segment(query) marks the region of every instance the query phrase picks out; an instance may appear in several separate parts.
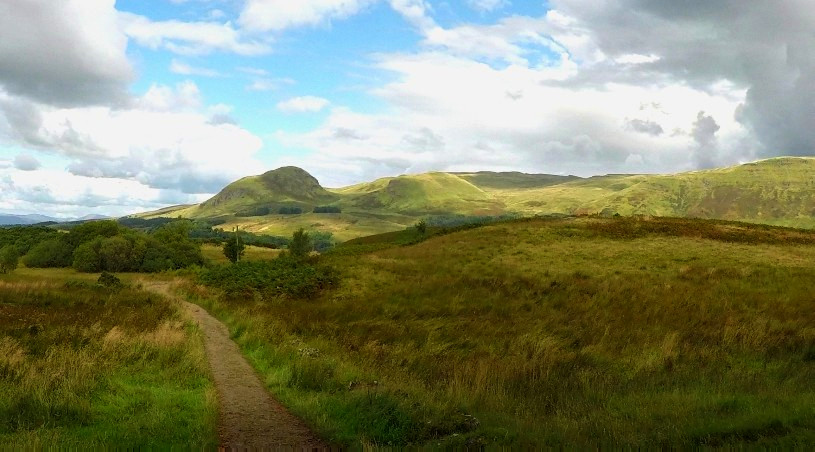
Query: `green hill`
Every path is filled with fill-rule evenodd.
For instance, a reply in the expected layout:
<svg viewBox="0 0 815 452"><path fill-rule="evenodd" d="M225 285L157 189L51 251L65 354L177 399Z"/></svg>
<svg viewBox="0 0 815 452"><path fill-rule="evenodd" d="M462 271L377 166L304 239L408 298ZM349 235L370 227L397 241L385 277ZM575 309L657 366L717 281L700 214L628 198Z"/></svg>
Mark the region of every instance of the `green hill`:
<svg viewBox="0 0 815 452"><path fill-rule="evenodd" d="M310 174L299 168L285 167L257 176L244 178L228 186L213 198L197 206L180 206L140 215L144 217L175 216L194 218L218 218L225 222L224 227L241 226L252 232L275 234L287 234L300 227L331 232L341 240L377 233L399 230L429 215L492 215L515 214L530 216L552 214L578 215L597 214L644 215L713 218L815 228L815 159L783 157L760 161L732 167L667 175L609 175L586 178L540 174L480 172L468 173L443 173L439 172L391 177L342 188L326 189ZM317 206L332 206L340 209L343 213L327 214L312 213ZM279 208L295 207L304 213L294 215L279 215Z"/></svg>

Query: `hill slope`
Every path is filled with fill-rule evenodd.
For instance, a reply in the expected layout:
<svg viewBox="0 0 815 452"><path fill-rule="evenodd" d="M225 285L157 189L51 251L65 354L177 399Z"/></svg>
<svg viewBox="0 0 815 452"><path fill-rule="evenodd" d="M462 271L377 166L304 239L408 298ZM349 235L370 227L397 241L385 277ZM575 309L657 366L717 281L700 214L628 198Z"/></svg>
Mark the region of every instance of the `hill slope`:
<svg viewBox="0 0 815 452"><path fill-rule="evenodd" d="M329 231L342 240L374 233L399 230L429 215L565 214L570 215L595 214L648 215L728 219L803 227L815 227L815 158L776 158L727 168L666 175L609 175L586 178L539 174L481 172L471 173L432 173L391 177L342 188L324 189L313 176L298 168L288 167L242 179L228 186L213 198L197 206L179 206L141 215L146 217L173 216L196 218L220 218L226 221L225 227L241 226L256 233L287 234L299 227ZM342 214L312 214L314 207L329 205L342 209ZM277 215L278 208L286 206L299 207L305 213L298 215Z"/></svg>

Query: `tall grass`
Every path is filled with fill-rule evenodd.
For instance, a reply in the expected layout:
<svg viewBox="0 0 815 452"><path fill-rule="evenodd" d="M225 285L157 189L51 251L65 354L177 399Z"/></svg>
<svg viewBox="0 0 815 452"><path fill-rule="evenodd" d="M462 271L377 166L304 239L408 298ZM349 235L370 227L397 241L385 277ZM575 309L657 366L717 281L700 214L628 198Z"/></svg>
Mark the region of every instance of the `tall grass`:
<svg viewBox="0 0 815 452"><path fill-rule="evenodd" d="M815 312L812 308L812 289L815 285L813 233L729 223L666 219L589 219L529 220L499 224L435 237L413 246L391 246L371 239L325 256L345 276L339 288L311 301L291 299L272 303L221 301L205 288L189 286L187 292L227 322L235 337L275 394L330 439L346 443L472 445L491 443L519 446L563 445L684 446L799 446L815 444Z"/></svg>
<svg viewBox="0 0 815 452"><path fill-rule="evenodd" d="M174 307L166 299L130 288L113 291L81 282L64 283L42 279L34 283L3 278L0 282L0 444L12 447L54 447L114 445L118 447L150 447L174 445L213 446L217 440L214 431L216 405L213 388L208 376L199 332L180 318Z"/></svg>

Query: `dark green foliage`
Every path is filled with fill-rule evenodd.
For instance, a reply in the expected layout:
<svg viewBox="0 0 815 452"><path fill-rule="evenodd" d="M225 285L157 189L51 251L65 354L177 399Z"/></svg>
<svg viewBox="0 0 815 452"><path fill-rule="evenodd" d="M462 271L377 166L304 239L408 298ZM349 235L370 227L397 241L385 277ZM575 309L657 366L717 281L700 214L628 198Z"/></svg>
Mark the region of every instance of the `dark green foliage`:
<svg viewBox="0 0 815 452"><path fill-rule="evenodd" d="M294 215L301 214L303 213L303 209L299 207L290 207L286 206L288 207L282 207L278 209L278 214L285 215Z"/></svg>
<svg viewBox="0 0 815 452"><path fill-rule="evenodd" d="M506 215L487 216L467 215L436 215L426 218L427 226L432 227L450 228L473 225L484 225L498 222L511 220L520 218L519 215Z"/></svg>
<svg viewBox="0 0 815 452"><path fill-rule="evenodd" d="M107 288L121 288L123 285L120 279L114 275L110 273L106 272L102 272L100 276L97 281L97 284Z"/></svg>
<svg viewBox="0 0 815 452"><path fill-rule="evenodd" d="M322 213L337 214L342 212L342 211L341 207L337 206L318 206L314 208L313 212L316 213Z"/></svg>
<svg viewBox="0 0 815 452"><path fill-rule="evenodd" d="M311 240L313 246L313 250L320 252L325 252L333 248L336 243L333 236L332 232L312 231L308 233Z"/></svg>
<svg viewBox="0 0 815 452"><path fill-rule="evenodd" d="M272 209L267 206L262 206L258 207L254 207L240 210L235 213L235 217L250 217L265 216L273 213Z"/></svg>
<svg viewBox="0 0 815 452"><path fill-rule="evenodd" d="M7 245L0 249L0 273L5 274L13 272L17 268L19 261L19 254L15 246L11 245Z"/></svg>
<svg viewBox="0 0 815 452"><path fill-rule="evenodd" d="M50 228L39 226L16 226L14 227L0 227L0 248L9 245L14 245L20 255L25 255L35 245L43 241L50 239L57 238L62 234L55 230Z"/></svg>
<svg viewBox="0 0 815 452"><path fill-rule="evenodd" d="M126 271L137 267L135 260L132 255L133 247L132 243L128 240L119 236L105 239L100 243L99 253L103 268L109 271L116 272Z"/></svg>
<svg viewBox="0 0 815 452"><path fill-rule="evenodd" d="M224 243L223 248L223 252L229 261L233 263L238 262L244 253L245 249L245 246L239 235L235 235Z"/></svg>
<svg viewBox="0 0 815 452"><path fill-rule="evenodd" d="M265 299L272 299L280 296L292 298L310 298L327 288L338 283L338 278L335 271L330 267L290 257L283 257L267 261L240 262L233 265L221 265L203 271L199 277L200 282L206 285L223 289L229 296L246 296L258 293Z"/></svg>
<svg viewBox="0 0 815 452"><path fill-rule="evenodd" d="M70 230L65 239L69 244L75 248L84 243L99 237L105 238L115 236L120 233L120 228L117 222L113 221L92 221L75 226Z"/></svg>
<svg viewBox="0 0 815 452"><path fill-rule="evenodd" d="M77 247L73 254L73 266L77 271L90 273L97 272L102 270L102 259L99 252L101 247L102 239L97 238L95 240L83 243Z"/></svg>
<svg viewBox="0 0 815 452"><path fill-rule="evenodd" d="M23 263L30 268L53 268L68 267L72 265L73 259L73 247L60 237L46 240L32 247L28 253L23 257Z"/></svg>
<svg viewBox="0 0 815 452"><path fill-rule="evenodd" d="M289 253L293 258L301 259L307 256L313 249L313 244L309 236L310 235L301 228L293 233L292 240L288 247Z"/></svg>

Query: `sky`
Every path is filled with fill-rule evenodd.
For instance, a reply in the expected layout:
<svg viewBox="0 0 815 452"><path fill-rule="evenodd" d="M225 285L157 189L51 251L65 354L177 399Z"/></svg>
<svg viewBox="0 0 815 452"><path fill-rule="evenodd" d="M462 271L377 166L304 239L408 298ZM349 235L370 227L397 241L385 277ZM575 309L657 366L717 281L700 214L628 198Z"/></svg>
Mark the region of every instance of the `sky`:
<svg viewBox="0 0 815 452"><path fill-rule="evenodd" d="M487 170L587 176L610 173L668 173L722 166L782 155L815 156L815 3L805 0L401 0L0 0L0 212L68 217L90 214L119 215L205 200L233 180L291 164L307 169L325 186L336 187L404 173Z"/></svg>

